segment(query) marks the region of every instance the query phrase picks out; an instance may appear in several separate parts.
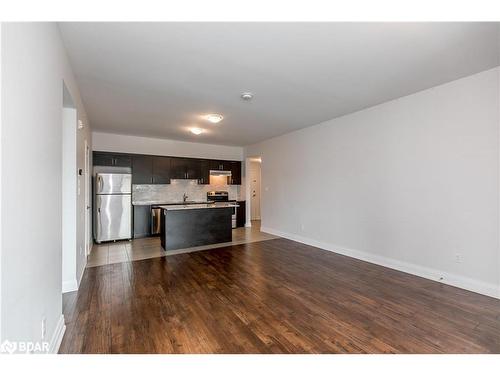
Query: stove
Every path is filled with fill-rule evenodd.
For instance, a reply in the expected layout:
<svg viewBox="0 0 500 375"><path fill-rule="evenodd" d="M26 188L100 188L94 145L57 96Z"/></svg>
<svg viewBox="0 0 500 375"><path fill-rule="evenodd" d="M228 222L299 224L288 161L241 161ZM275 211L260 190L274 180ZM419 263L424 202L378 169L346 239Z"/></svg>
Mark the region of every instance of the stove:
<svg viewBox="0 0 500 375"><path fill-rule="evenodd" d="M229 193L226 191L211 191L207 192L207 201L215 203L220 202L237 202L234 200L229 200ZM236 228L236 209L234 206L232 214L232 228Z"/></svg>

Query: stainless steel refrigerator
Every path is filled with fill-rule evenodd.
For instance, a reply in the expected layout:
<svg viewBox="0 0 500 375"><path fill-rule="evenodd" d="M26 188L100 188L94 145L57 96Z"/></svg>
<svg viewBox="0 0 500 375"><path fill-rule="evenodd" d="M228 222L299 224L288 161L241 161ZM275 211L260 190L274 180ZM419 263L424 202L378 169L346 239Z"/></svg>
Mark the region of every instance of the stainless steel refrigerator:
<svg viewBox="0 0 500 375"><path fill-rule="evenodd" d="M94 238L97 243L108 241L132 238L132 185L131 174L103 173L97 173L94 180Z"/></svg>

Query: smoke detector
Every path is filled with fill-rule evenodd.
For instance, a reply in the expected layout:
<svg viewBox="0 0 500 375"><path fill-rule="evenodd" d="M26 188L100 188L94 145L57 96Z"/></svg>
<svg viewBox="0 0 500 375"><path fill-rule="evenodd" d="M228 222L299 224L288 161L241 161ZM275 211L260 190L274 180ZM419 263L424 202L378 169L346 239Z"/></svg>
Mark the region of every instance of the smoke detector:
<svg viewBox="0 0 500 375"><path fill-rule="evenodd" d="M240 97L242 97L240 98L246 101L250 101L253 97L253 93L249 92L243 92Z"/></svg>

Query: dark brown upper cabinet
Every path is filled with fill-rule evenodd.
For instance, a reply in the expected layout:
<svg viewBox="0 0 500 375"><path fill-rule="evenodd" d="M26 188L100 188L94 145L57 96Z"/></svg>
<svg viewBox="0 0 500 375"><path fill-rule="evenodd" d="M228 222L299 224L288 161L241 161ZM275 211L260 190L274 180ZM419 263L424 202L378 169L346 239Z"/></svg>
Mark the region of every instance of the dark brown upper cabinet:
<svg viewBox="0 0 500 375"><path fill-rule="evenodd" d="M170 184L171 174L171 158L162 156L153 156L152 169L153 173L152 184Z"/></svg>
<svg viewBox="0 0 500 375"><path fill-rule="evenodd" d="M114 153L95 151L93 154L93 164L97 166L105 166L132 167L132 184L169 184L171 179L196 179L199 184L206 185L210 183L210 170L218 170L231 171L231 177L228 177L227 183L233 185L241 185L241 162L237 161L214 160L158 156L136 154Z"/></svg>
<svg viewBox="0 0 500 375"><path fill-rule="evenodd" d="M153 161L154 157L147 155L133 155L132 160L132 184L153 184Z"/></svg>
<svg viewBox="0 0 500 375"><path fill-rule="evenodd" d="M239 161L231 161L230 164L231 177L228 177L228 184L233 185L241 185L241 162Z"/></svg>
<svg viewBox="0 0 500 375"><path fill-rule="evenodd" d="M200 176L198 180L198 184L206 185L210 184L210 172L209 174L210 168L210 161L208 160L199 160L200 172Z"/></svg>
<svg viewBox="0 0 500 375"><path fill-rule="evenodd" d="M131 160L131 156L127 154L114 153L102 152L93 152L93 165L104 166L129 167L131 167L132 162Z"/></svg>
<svg viewBox="0 0 500 375"><path fill-rule="evenodd" d="M216 160L210 160L210 170L220 170L229 171L231 166L230 164L231 162L230 161Z"/></svg>
<svg viewBox="0 0 500 375"><path fill-rule="evenodd" d="M171 172L170 179L200 179L200 165L199 160L195 159L183 158L171 158Z"/></svg>

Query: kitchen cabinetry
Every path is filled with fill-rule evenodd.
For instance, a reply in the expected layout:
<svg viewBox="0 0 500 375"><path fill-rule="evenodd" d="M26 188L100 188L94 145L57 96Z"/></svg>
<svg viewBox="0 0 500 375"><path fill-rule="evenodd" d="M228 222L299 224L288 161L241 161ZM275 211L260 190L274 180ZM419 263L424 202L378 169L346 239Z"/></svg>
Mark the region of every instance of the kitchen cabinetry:
<svg viewBox="0 0 500 375"><path fill-rule="evenodd" d="M134 230L133 237L138 238L147 237L151 235L151 206L147 205L142 206L134 206L133 213L134 222L133 226Z"/></svg>
<svg viewBox="0 0 500 375"><path fill-rule="evenodd" d="M154 156L152 163L152 175L153 173L152 182L154 184L170 184L171 174L171 157Z"/></svg>
<svg viewBox="0 0 500 375"><path fill-rule="evenodd" d="M209 160L199 160L200 172L199 178L198 180L198 184L206 185L210 184L210 172L209 174L210 168L210 164Z"/></svg>
<svg viewBox="0 0 500 375"><path fill-rule="evenodd" d="M239 206L236 210L236 226L239 227L243 227L245 226L246 218L246 201L236 201Z"/></svg>
<svg viewBox="0 0 500 375"><path fill-rule="evenodd" d="M237 161L211 160L209 166L210 164L210 170L216 170L231 171L231 177L226 178L229 185L241 185L241 161Z"/></svg>
<svg viewBox="0 0 500 375"><path fill-rule="evenodd" d="M231 185L241 185L241 161L213 160L175 157L165 156L158 156L135 154L113 153L97 151L93 153L93 165L98 166L132 167L132 184L169 184L171 179L194 179L198 181L198 184L207 185L210 183L210 170L218 170L231 171L231 177L228 177L227 183Z"/></svg>
<svg viewBox="0 0 500 375"><path fill-rule="evenodd" d="M200 179L200 165L198 159L178 158L171 158L171 171L170 178L175 179Z"/></svg>
<svg viewBox="0 0 500 375"><path fill-rule="evenodd" d="M134 155L132 158L132 184L153 184L153 157L146 155Z"/></svg>
<svg viewBox="0 0 500 375"><path fill-rule="evenodd" d="M230 161L218 160L210 160L210 169L213 170L220 170L229 171L230 169Z"/></svg>
<svg viewBox="0 0 500 375"><path fill-rule="evenodd" d="M131 159L130 155L125 154L102 152L93 152L93 165L104 166L129 167L131 166Z"/></svg>
<svg viewBox="0 0 500 375"><path fill-rule="evenodd" d="M230 163L230 165L231 177L228 177L228 184L233 185L241 185L241 162L237 161L228 162Z"/></svg>

